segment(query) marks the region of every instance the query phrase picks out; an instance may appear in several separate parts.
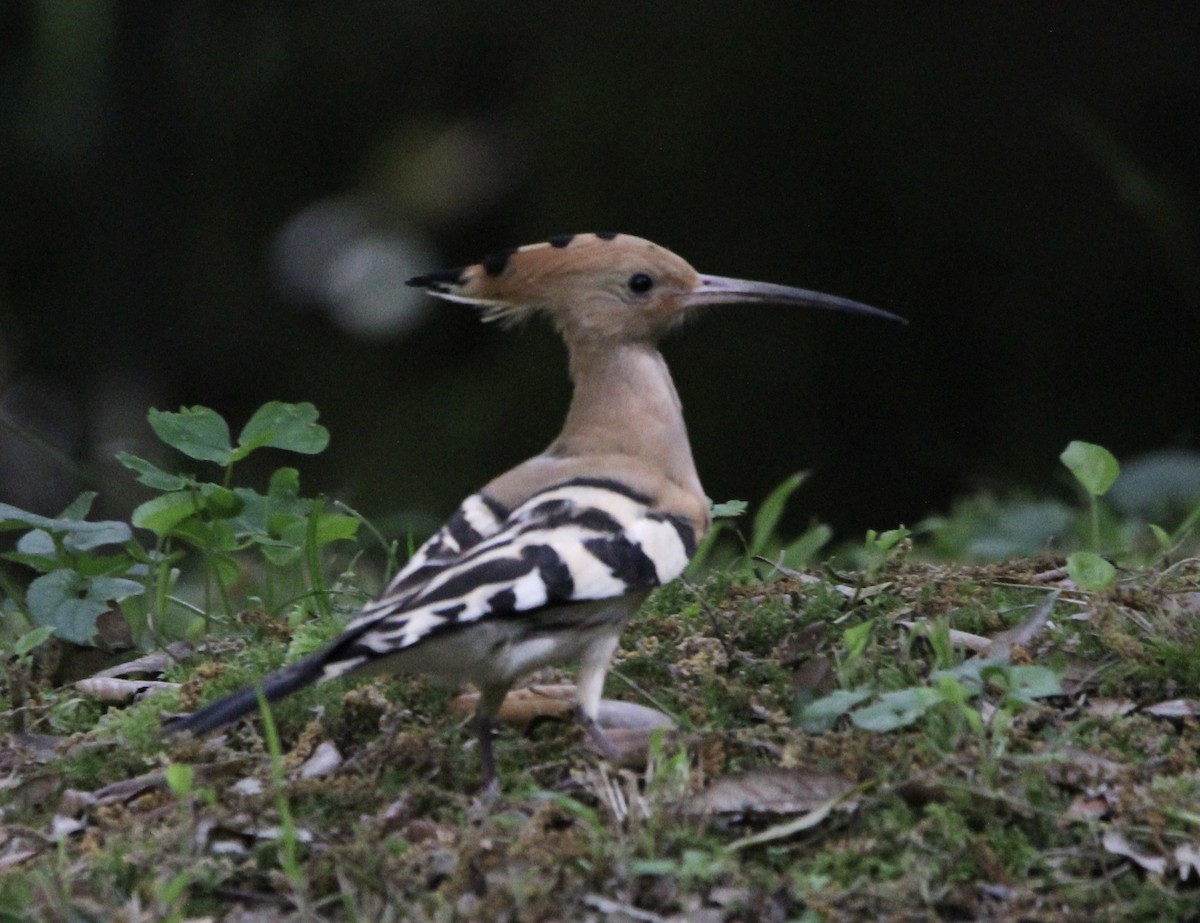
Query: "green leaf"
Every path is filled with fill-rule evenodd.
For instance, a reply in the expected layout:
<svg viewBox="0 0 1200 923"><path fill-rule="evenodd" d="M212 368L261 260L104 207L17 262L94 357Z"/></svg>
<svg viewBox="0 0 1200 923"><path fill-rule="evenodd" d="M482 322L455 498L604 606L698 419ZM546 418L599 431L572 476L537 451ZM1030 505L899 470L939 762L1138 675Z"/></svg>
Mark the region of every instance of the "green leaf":
<svg viewBox="0 0 1200 923"><path fill-rule="evenodd" d="M98 494L94 491L84 491L62 511L57 518L61 520L84 520L90 511L93 503Z"/></svg>
<svg viewBox="0 0 1200 923"><path fill-rule="evenodd" d="M109 544L119 544L128 541L132 536L129 526L123 522L113 521L88 522L80 519L43 517L0 502L0 531L15 529L27 526L64 536L64 544L72 551L83 551Z"/></svg>
<svg viewBox="0 0 1200 923"><path fill-rule="evenodd" d="M866 544L878 552L886 555L890 551L905 538L912 533L904 526L878 533L868 528L867 533Z"/></svg>
<svg viewBox="0 0 1200 923"><path fill-rule="evenodd" d="M230 586L237 582L241 575L241 568L236 559L229 554L210 554L209 561L212 566L217 577L224 586Z"/></svg>
<svg viewBox="0 0 1200 923"><path fill-rule="evenodd" d="M194 769L191 765L178 763L170 763L164 771L164 777L167 784L173 794L180 798L187 798L192 793L194 778Z"/></svg>
<svg viewBox="0 0 1200 923"><path fill-rule="evenodd" d="M280 567L286 567L295 563L302 557L303 551L302 547L296 544L272 539L255 537L255 544L259 545L264 558L273 565Z"/></svg>
<svg viewBox="0 0 1200 923"><path fill-rule="evenodd" d="M26 599L33 620L40 625L50 626L59 637L83 645L89 644L96 632L96 618L108 609L108 603L87 596L80 579L74 571L67 569L60 569L36 578L28 587Z"/></svg>
<svg viewBox="0 0 1200 923"><path fill-rule="evenodd" d="M180 538L209 555L220 552L232 553L240 550L246 545L235 535L233 520L217 519L205 521L196 516L181 521L171 532L172 536Z"/></svg>
<svg viewBox="0 0 1200 923"><path fill-rule="evenodd" d="M189 485L190 479L164 471L148 461L127 452L119 452L116 457L122 465L138 474L137 481L142 484L157 490L170 491L180 490Z"/></svg>
<svg viewBox="0 0 1200 923"><path fill-rule="evenodd" d="M59 637L83 645L90 644L96 631L96 618L110 608L111 603L144 592L144 587L135 581L108 577L84 579L71 569L59 569L34 580L27 589L26 600L35 623L52 627Z"/></svg>
<svg viewBox="0 0 1200 923"><path fill-rule="evenodd" d="M1038 698L1061 695L1063 690L1059 676L1052 670L1044 666L1030 665L1017 665L1006 669L1007 690L1008 697L1030 705Z"/></svg>
<svg viewBox="0 0 1200 923"><path fill-rule="evenodd" d="M808 476L806 472L799 472L789 476L775 488L771 492L760 506L754 517L747 556L752 558L762 553L774 534L781 518L789 498Z"/></svg>
<svg viewBox="0 0 1200 923"><path fill-rule="evenodd" d="M1111 452L1101 446L1076 440L1071 442L1061 454L1060 459L1086 491L1096 497L1106 493L1118 476L1120 471L1118 462Z"/></svg>
<svg viewBox="0 0 1200 923"><path fill-rule="evenodd" d="M293 499L298 497L300 487L298 469L291 467L281 467L272 473L269 483L268 494L273 500L284 499Z"/></svg>
<svg viewBox="0 0 1200 923"><path fill-rule="evenodd" d="M65 560L56 547L49 533L39 529L31 531L22 536L18 542L16 552L0 554L0 558L22 564L44 573L66 566L74 569L83 576L96 576L113 573L124 573L136 564L134 557L124 551L110 555L92 553L70 556Z"/></svg>
<svg viewBox="0 0 1200 923"><path fill-rule="evenodd" d="M1172 537L1160 526L1150 523L1149 528L1159 546L1161 552L1165 553L1170 551L1173 545Z"/></svg>
<svg viewBox="0 0 1200 923"><path fill-rule="evenodd" d="M5 531L25 527L45 528L50 529L56 520L26 511L6 503L0 503L0 530Z"/></svg>
<svg viewBox="0 0 1200 923"><path fill-rule="evenodd" d="M1071 579L1083 589L1091 591L1102 591L1115 583L1116 569L1110 562L1094 552L1082 551L1070 554L1067 559L1067 571Z"/></svg>
<svg viewBox="0 0 1200 923"><path fill-rule="evenodd" d="M823 523L814 523L805 533L785 547L783 551L782 561L785 567L798 568L810 563L818 553L833 538L833 531L831 527Z"/></svg>
<svg viewBox="0 0 1200 923"><path fill-rule="evenodd" d="M22 657L48 640L54 633L54 628L49 625L44 625L23 634L15 643L13 650L17 657Z"/></svg>
<svg viewBox="0 0 1200 923"><path fill-rule="evenodd" d="M40 572L45 573L61 567L64 563L57 554L49 555L20 553L19 551L0 554L0 558L29 567Z"/></svg>
<svg viewBox="0 0 1200 923"><path fill-rule="evenodd" d="M132 513L131 521L135 527L149 529L160 537L166 537L181 523L197 513L196 497L189 491L176 491L158 496L139 505Z"/></svg>
<svg viewBox="0 0 1200 923"><path fill-rule="evenodd" d="M75 551L86 551L106 545L125 543L132 538L132 531L127 523L116 521L102 521L98 522L79 522L72 525L64 538L64 543L68 549Z"/></svg>
<svg viewBox="0 0 1200 923"><path fill-rule="evenodd" d="M233 448L230 443L230 432L225 420L215 411L207 407L197 406L192 408L182 407L178 413L150 409L148 416L149 422L158 437L165 443L192 458L226 465L233 459Z"/></svg>
<svg viewBox="0 0 1200 923"><path fill-rule="evenodd" d="M241 510L230 522L238 538L254 538L267 535L269 531L269 512L273 504L270 498L247 488L235 488L234 492L241 503Z"/></svg>
<svg viewBox="0 0 1200 923"><path fill-rule="evenodd" d="M54 557L58 556L58 549L50 533L42 529L34 529L21 536L17 542L16 549L20 554L35 556Z"/></svg>
<svg viewBox="0 0 1200 923"><path fill-rule="evenodd" d="M316 525L316 542L318 547L322 547L333 541L354 538L357 533L359 522L356 518L339 514L321 514ZM307 541L308 524L306 519L291 523L280 532L284 541L300 546Z"/></svg>
<svg viewBox="0 0 1200 923"><path fill-rule="evenodd" d="M861 702L871 697L873 690L869 689L859 690L838 690L805 706L797 716L799 724L806 733L815 734L829 730L841 716L848 712Z"/></svg>
<svg viewBox="0 0 1200 923"><path fill-rule="evenodd" d="M142 584L133 580L117 577L100 576L86 579L85 583L89 594L106 601L120 601L133 596L142 595L146 589Z"/></svg>
<svg viewBox="0 0 1200 923"><path fill-rule="evenodd" d="M931 675L932 682L939 683L947 679L961 685L970 695L981 693L985 683L984 672L1006 669L1009 665L1008 657L997 657L987 658L973 657L950 669L934 671Z"/></svg>
<svg viewBox="0 0 1200 923"><path fill-rule="evenodd" d="M925 687L914 687L884 694L879 701L853 713L851 719L856 726L864 730L878 732L887 732L913 723L925 714L929 709L943 701L942 696L936 689Z"/></svg>
<svg viewBox="0 0 1200 923"><path fill-rule="evenodd" d="M874 623L869 621L865 621L847 629L844 633L843 639L848 651L847 657L849 661L857 660L864 653L873 631Z"/></svg>
<svg viewBox="0 0 1200 923"><path fill-rule="evenodd" d="M274 401L261 406L247 423L239 436L239 448L235 454L236 459L243 458L255 449L262 447L272 447L305 454L316 454L324 450L329 442L329 431L316 423L318 412L313 404L306 402L292 404Z"/></svg>
<svg viewBox="0 0 1200 923"><path fill-rule="evenodd" d="M241 512L244 505L243 499L234 491L216 484L204 483L200 485L200 494L206 511L215 518L228 519L235 517Z"/></svg>
<svg viewBox="0 0 1200 923"><path fill-rule="evenodd" d="M710 514L712 519L731 518L735 518L744 514L748 506L747 501L741 500L731 500L719 503L712 503L710 500Z"/></svg>

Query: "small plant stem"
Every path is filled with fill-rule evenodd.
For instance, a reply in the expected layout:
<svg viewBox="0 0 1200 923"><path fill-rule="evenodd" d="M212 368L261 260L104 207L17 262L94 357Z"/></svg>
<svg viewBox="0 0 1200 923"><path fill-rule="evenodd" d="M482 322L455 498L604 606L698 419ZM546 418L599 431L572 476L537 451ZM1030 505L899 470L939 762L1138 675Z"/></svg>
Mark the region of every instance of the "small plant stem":
<svg viewBox="0 0 1200 923"><path fill-rule="evenodd" d="M1177 528L1172 536L1173 542L1177 543L1181 541L1191 529L1195 527L1200 520L1200 504L1197 505Z"/></svg>
<svg viewBox="0 0 1200 923"><path fill-rule="evenodd" d="M215 583L221 602L222 607L227 618L233 618L232 604L228 594L228 590L221 578L220 570L211 555L206 555L206 570L209 578ZM206 579L206 598L208 582ZM211 607L206 605L206 610Z"/></svg>
<svg viewBox="0 0 1200 923"><path fill-rule="evenodd" d="M277 584L282 575L277 566L264 556L263 585L260 596L267 612L275 611L275 600L277 592Z"/></svg>
<svg viewBox="0 0 1200 923"><path fill-rule="evenodd" d="M160 537L156 543L156 551L159 557L157 568L158 574L155 588L153 613L157 616L159 626L163 622L169 595L170 569L170 561L163 548L163 541ZM207 609L204 613L205 631L208 632L210 628ZM154 630L157 635L158 624Z"/></svg>
<svg viewBox="0 0 1200 923"><path fill-rule="evenodd" d="M7 671L11 690L11 712L14 733L19 735L26 733L26 725L25 714L27 699L27 682L28 675L27 658L19 658Z"/></svg>
<svg viewBox="0 0 1200 923"><path fill-rule="evenodd" d="M257 694L270 760L272 786L275 792L277 809L280 816L280 862L283 870L294 889L298 908L302 919L307 920L312 919L311 909L308 905L304 875L298 860L296 827L286 793L281 744L270 706L260 686Z"/></svg>
<svg viewBox="0 0 1200 923"><path fill-rule="evenodd" d="M1093 549L1096 553L1100 552L1099 506L1097 497L1093 494L1089 494L1092 529Z"/></svg>
<svg viewBox="0 0 1200 923"><path fill-rule="evenodd" d="M387 568L385 574L386 580L390 580L399 567L394 543L388 542L374 525L374 524L359 512L343 502L334 500L334 507L356 518L374 537L380 545L387 557Z"/></svg>
<svg viewBox="0 0 1200 923"><path fill-rule="evenodd" d="M318 610L323 617L329 618L332 614L326 586L321 571L317 529L324 505L322 499L315 499L309 514L305 546L310 583Z"/></svg>

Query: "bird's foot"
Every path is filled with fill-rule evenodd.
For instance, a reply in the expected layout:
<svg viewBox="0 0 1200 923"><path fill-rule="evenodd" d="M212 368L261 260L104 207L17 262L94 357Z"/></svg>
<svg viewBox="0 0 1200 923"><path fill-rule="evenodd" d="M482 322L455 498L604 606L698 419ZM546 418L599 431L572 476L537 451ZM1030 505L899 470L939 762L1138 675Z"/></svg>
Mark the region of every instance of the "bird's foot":
<svg viewBox="0 0 1200 923"><path fill-rule="evenodd" d="M581 707L576 706L575 716L593 743L600 751L604 758L611 762L619 762L620 752L609 737L594 718L586 713Z"/></svg>

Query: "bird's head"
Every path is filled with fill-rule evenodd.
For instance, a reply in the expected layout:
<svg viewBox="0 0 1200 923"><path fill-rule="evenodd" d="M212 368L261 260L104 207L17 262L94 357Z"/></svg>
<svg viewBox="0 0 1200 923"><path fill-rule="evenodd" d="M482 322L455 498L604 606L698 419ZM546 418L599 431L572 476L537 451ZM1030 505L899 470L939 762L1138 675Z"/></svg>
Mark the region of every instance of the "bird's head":
<svg viewBox="0 0 1200 923"><path fill-rule="evenodd" d="M480 306L489 320L518 320L536 311L549 315L570 343L653 341L698 308L715 304L761 302L842 310L902 321L899 317L864 304L798 288L700 274L680 257L648 240L624 234L589 233L555 237L546 242L494 254L471 266L414 277L407 284L425 289L430 295Z"/></svg>

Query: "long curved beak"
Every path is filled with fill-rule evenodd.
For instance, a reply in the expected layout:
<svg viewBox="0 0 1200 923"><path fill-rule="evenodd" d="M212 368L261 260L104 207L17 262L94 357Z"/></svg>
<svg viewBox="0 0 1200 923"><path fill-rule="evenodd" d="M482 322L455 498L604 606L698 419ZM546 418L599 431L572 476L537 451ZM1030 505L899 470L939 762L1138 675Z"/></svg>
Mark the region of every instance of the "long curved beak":
<svg viewBox="0 0 1200 923"><path fill-rule="evenodd" d="M737 303L769 303L836 310L871 316L906 324L907 320L889 312L862 303L832 295L787 286L708 275L701 275L694 289L683 296L683 302L689 308L709 305Z"/></svg>

